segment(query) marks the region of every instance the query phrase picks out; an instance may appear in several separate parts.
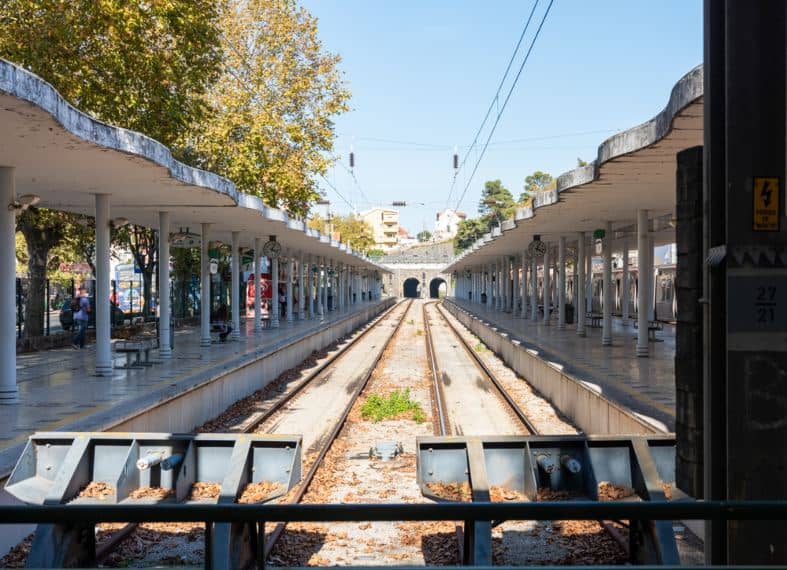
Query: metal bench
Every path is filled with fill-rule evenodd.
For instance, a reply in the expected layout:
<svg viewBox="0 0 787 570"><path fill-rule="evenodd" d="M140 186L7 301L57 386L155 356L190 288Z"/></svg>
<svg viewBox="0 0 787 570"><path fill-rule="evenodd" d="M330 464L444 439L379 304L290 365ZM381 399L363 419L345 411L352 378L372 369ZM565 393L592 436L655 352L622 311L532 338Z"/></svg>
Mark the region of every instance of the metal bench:
<svg viewBox="0 0 787 570"><path fill-rule="evenodd" d="M586 315L587 326L593 328L601 328L602 326L603 314L591 312L587 312Z"/></svg>
<svg viewBox="0 0 787 570"><path fill-rule="evenodd" d="M662 339L658 339L656 336L656 332L663 331L663 323L660 321L648 321L648 340L656 342L662 342ZM638 322L636 319L634 322L634 329L638 328Z"/></svg>
<svg viewBox="0 0 787 570"><path fill-rule="evenodd" d="M138 369L158 363L150 360L150 351L159 348L158 339L154 337L144 337L125 340L119 340L115 342L114 348L116 353L122 353L126 355L126 364L117 368L128 369ZM140 359L144 353L144 360Z"/></svg>

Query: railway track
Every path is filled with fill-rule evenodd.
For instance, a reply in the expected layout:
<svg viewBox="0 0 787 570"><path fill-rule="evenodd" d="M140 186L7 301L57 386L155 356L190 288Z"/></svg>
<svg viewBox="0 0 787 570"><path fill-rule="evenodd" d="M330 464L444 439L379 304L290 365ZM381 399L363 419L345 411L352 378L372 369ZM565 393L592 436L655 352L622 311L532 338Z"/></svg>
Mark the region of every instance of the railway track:
<svg viewBox="0 0 787 570"><path fill-rule="evenodd" d="M284 433L275 423L275 419L286 413L286 408L308 392L310 387L327 385L336 370L355 350L364 348L364 342L387 325L393 330L384 332L382 346L374 344L367 349L372 351L371 362L364 366L347 385L353 387L350 397L333 423L333 427L315 437L304 437L303 445L306 455L306 473L295 490L287 495L287 503L298 503L307 491L328 450L342 428L351 409L366 385L389 343L399 329L412 303L412 300L392 306L348 342L330 358L326 359L313 368L301 379L269 402L263 402L262 409L256 410L242 418L228 422L211 422L211 428L205 431L219 431L241 433L253 433L261 431ZM97 547L96 555L98 562L104 562L125 541L132 536L140 525L131 522L119 529ZM284 530L285 524L279 524L266 538L265 557L270 554Z"/></svg>
<svg viewBox="0 0 787 570"><path fill-rule="evenodd" d="M470 363L478 376L474 378L476 386L479 391L478 397L483 398L487 383L492 386L492 391L498 398L501 403L520 423L526 434L538 434L538 429L482 359L445 314L437 302L423 304L423 310L428 350L431 360L431 367L433 371L435 407L439 415L440 435L499 435L501 431L481 431L469 434L459 426L452 427L452 423L447 416L450 405L446 397L446 385L457 381L458 379L449 375L446 364L440 367L440 359L447 360L458 358ZM440 327L441 332L448 331L451 340L444 338L436 339L432 331L434 325ZM469 372L466 366L458 366L456 361L450 365L462 372ZM462 399L469 399L470 395L465 392ZM490 424L488 420L482 419L480 423ZM448 344L454 351L449 353ZM432 320L433 315L438 322ZM438 341L443 346L438 346ZM494 410L489 411L494 414Z"/></svg>

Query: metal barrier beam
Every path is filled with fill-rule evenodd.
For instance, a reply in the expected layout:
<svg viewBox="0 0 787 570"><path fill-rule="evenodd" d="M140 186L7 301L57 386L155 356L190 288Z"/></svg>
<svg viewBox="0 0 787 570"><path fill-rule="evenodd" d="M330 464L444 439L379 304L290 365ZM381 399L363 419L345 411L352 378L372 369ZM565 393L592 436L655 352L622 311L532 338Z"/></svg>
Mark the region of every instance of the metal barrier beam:
<svg viewBox="0 0 787 570"><path fill-rule="evenodd" d="M270 493L258 501L265 502L281 496L301 479L301 437L234 434L92 433L49 432L32 435L6 485L7 492L25 502L46 507L64 506L69 510L97 506L102 510L93 516L61 517L51 521L41 521L36 531L28 561L28 566L43 567L96 566L94 523L107 522L104 513L130 505L143 505L148 513L176 503L234 505L249 484L260 484ZM206 548L211 556L209 564L214 567L246 567L257 559L257 526L252 522L214 521L206 526ZM199 482L212 492L192 497L192 490ZM148 488L158 490L155 499L146 491L135 498L135 491Z"/></svg>

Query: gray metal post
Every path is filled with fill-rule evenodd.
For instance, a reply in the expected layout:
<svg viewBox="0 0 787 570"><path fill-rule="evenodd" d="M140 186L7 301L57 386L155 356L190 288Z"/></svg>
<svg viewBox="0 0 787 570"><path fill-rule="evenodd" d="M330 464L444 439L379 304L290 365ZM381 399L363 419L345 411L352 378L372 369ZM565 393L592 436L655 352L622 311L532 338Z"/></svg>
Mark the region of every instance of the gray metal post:
<svg viewBox="0 0 787 570"><path fill-rule="evenodd" d="M16 200L14 168L0 166L0 301L5 308L14 307L16 303L15 212L7 207ZM16 339L15 320L13 314L8 314L0 323L0 404L15 404L19 402L16 366Z"/></svg>
<svg viewBox="0 0 787 570"><path fill-rule="evenodd" d="M614 299L612 292L611 265L612 261L612 226L611 222L607 222L605 226L605 234L602 241L603 253L603 296L602 319L603 326L602 333L602 346L610 346L612 343L612 306Z"/></svg>
<svg viewBox="0 0 787 570"><path fill-rule="evenodd" d="M113 367L110 342L111 334L110 309L109 301L110 293L110 196L105 194L96 194L95 199L96 216L95 220L96 244L96 286L95 290L96 338L96 375L101 376L111 376Z"/></svg>

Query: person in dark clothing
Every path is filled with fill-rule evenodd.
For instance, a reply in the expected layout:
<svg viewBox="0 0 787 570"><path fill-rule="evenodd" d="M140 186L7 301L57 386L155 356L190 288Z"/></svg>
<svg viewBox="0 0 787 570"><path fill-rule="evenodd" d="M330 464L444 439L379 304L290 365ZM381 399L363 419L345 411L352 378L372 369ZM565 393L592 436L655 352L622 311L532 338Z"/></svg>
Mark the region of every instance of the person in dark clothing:
<svg viewBox="0 0 787 570"><path fill-rule="evenodd" d="M72 310L76 331L72 341L72 347L75 349L82 349L85 345L85 336L89 320L90 304L85 287L80 287L77 295L72 302Z"/></svg>
<svg viewBox="0 0 787 570"><path fill-rule="evenodd" d="M214 327L219 330L219 340L224 343L233 329L232 328L231 320L228 317L228 309L226 304L221 304L218 309L214 321Z"/></svg>

